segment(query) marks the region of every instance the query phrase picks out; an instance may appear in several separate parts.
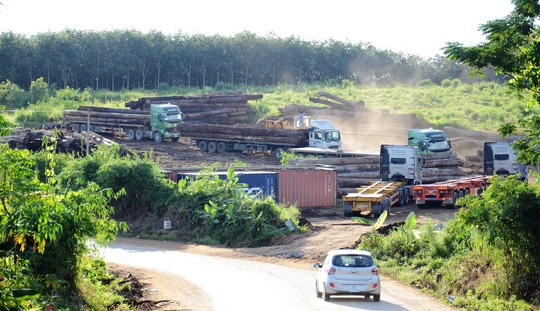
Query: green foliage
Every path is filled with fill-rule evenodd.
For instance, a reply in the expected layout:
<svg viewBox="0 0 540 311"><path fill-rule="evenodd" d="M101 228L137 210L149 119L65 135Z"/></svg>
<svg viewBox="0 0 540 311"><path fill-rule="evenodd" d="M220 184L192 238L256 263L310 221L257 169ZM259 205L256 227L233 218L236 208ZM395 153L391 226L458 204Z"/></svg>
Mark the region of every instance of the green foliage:
<svg viewBox="0 0 540 311"><path fill-rule="evenodd" d="M289 219L298 230L302 230L298 225L299 210L295 207L288 207L278 204L270 197L252 197L241 190L245 185L239 184L233 168L229 168L226 179L220 179L210 167L199 174L195 180L186 179L180 180L178 184L180 195L179 200L183 205L176 211L185 222L182 226L186 232L191 232L197 241L202 242L218 243L226 246L243 247L252 247L268 245L270 241L287 233L285 222Z"/></svg>
<svg viewBox="0 0 540 311"><path fill-rule="evenodd" d="M10 109L15 109L23 107L26 105L24 90L14 83L9 80L0 83L0 104Z"/></svg>
<svg viewBox="0 0 540 311"><path fill-rule="evenodd" d="M540 229L537 221L540 217L540 211L538 207L540 203L540 195L538 187L532 187L514 177L503 179L498 178L493 180L491 185L481 199L470 197L465 204L470 208L460 214L460 219L470 225L490 229L485 231L487 242L494 248L501 252L500 262L495 265L505 269L508 276L509 292L520 297L525 297L538 290L537 281L540 277L540 251L537 247L540 243Z"/></svg>
<svg viewBox="0 0 540 311"><path fill-rule="evenodd" d="M36 165L28 151L12 150L5 144L0 146L0 169L2 176L0 186L0 226L1 230L0 243L0 252L2 256L0 263L0 272L3 279L0 283L0 306L28 308L32 305L39 302L34 299L19 301L16 296L28 290L37 291L43 296L52 295L71 295L76 292L76 278L82 255L88 251L87 241L91 238L98 243L107 243L113 240L118 230L126 227L108 218L114 212L108 205L108 199L115 197L111 191L102 191L94 184L90 184L84 189L69 192L57 191L53 186L54 155L50 154L46 176L50 176L46 184L38 180L38 172L34 169Z"/></svg>
<svg viewBox="0 0 540 311"><path fill-rule="evenodd" d="M480 69L487 67L494 68L500 74L510 78L505 83L513 93L520 99L527 98L530 107L540 104L540 57L540 42L537 37L540 28L536 22L540 14L540 6L537 1L527 0L515 2L515 7L513 12L503 19L490 21L480 27L481 31L486 35L487 41L476 46L466 47L456 42L448 43L445 53L449 59L455 60L471 66L478 73ZM538 158L532 154L536 153L538 132L537 120L522 118L518 122L527 136L513 147L520 154L520 158L533 164L538 164ZM513 134L516 127L516 120L508 120L506 125L500 127L501 134L505 136Z"/></svg>
<svg viewBox="0 0 540 311"><path fill-rule="evenodd" d="M537 225L537 221L540 217L538 209L540 202L540 185L529 185L511 177L506 179L494 178L482 197L467 196L458 202L464 206L444 228L428 223L416 229L416 216L412 212L403 226L394 229L386 236L377 236L376 244L371 237L363 240L359 248L370 250L378 259L380 269L390 276L431 291L443 299L450 299L453 306L464 309L493 310L536 310L530 304L538 304L540 290L538 286L540 257L540 252L537 246L540 242L540 230Z"/></svg>
<svg viewBox="0 0 540 311"><path fill-rule="evenodd" d="M424 79L420 81L417 84L417 86L422 87L431 86L436 85L429 79Z"/></svg>
<svg viewBox="0 0 540 311"><path fill-rule="evenodd" d="M45 80L41 77L32 82L30 86L30 96L31 98L30 102L34 104L40 101L46 102L48 100L49 96L49 92L47 83L43 81Z"/></svg>

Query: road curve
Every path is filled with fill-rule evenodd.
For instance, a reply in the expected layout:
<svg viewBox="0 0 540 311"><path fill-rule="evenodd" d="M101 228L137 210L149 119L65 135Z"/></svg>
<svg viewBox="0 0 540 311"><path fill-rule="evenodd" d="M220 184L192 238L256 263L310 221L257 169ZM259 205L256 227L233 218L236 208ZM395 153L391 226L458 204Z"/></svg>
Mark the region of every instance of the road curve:
<svg viewBox="0 0 540 311"><path fill-rule="evenodd" d="M129 242L129 239L123 239L102 250L102 254L106 262L147 269L181 278L203 289L209 298L212 309L217 311L240 310L305 311L322 310L326 311L341 310L408 310L414 311L454 310L415 290L383 277L382 285L381 302L375 302L371 299L352 297L334 297L328 303L316 297L314 286L315 269L312 271L259 262L209 256L153 247L142 246Z"/></svg>

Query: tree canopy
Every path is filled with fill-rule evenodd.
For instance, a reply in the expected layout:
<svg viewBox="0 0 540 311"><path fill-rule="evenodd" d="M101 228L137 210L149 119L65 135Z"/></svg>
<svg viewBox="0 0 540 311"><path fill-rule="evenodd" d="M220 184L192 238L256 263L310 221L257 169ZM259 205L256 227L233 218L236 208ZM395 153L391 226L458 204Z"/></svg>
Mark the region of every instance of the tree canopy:
<svg viewBox="0 0 540 311"><path fill-rule="evenodd" d="M250 32L242 32L230 37L182 34L166 35L158 31L144 33L134 30L118 30L95 32L66 29L57 33L47 32L28 37L10 32L0 33L0 81L8 80L24 89L28 89L33 81L41 77L46 84L60 88L121 90L137 88L144 89L159 89L160 85L196 87L214 87L218 84L269 86L283 84L340 82L345 79L364 85L386 85L395 83L414 85L427 78L437 85L445 79L458 78L465 82L470 79L468 68L441 56L427 59L386 50L379 50L370 44L343 42L334 40L318 41L303 41L296 37L281 38L270 35L263 38ZM489 78L493 81L502 82L491 72Z"/></svg>
<svg viewBox="0 0 540 311"><path fill-rule="evenodd" d="M494 69L497 73L509 77L506 83L517 96L523 97L524 92L529 92L532 98L529 105L540 105L540 43L538 22L540 14L540 2L533 0L512 0L515 8L509 15L502 19L490 21L479 28L488 40L475 46L464 46L458 42L447 43L445 53L449 59L455 60L472 67L477 72L485 67ZM499 131L503 136L520 133L525 136L514 143L514 149L519 152L519 158L522 162L534 164L540 163L540 157L537 151L537 147L540 143L540 116L532 116L519 120L517 124L504 124Z"/></svg>

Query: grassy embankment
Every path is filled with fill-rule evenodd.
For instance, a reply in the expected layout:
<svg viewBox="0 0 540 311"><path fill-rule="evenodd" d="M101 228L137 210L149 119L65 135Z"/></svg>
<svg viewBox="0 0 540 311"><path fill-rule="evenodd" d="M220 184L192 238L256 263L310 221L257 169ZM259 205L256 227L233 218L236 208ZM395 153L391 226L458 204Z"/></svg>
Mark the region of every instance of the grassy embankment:
<svg viewBox="0 0 540 311"><path fill-rule="evenodd" d="M356 86L345 83L339 86L309 85L268 87L260 88L251 87L246 89L238 88L242 92L250 94L263 94L263 100L250 102L259 113L254 119L270 114L279 114L278 108L289 104L316 105L309 101L309 97L316 96L318 91L324 91L351 101L363 100L368 108L388 111L392 113L414 113L422 120L438 128L449 126L466 129L496 132L500 125L507 122L512 122L531 113L540 112L539 106L527 109L526 100L520 100L513 94L508 94L506 87L491 83L480 83L472 85L449 81L443 86L429 86L407 87L399 85L384 87ZM145 97L172 95L193 95L227 90L174 88L155 92L139 90L113 92L109 91L85 91L68 89L58 91L45 102L34 103L25 109L12 112L4 112L5 119L16 125L24 127L37 127L47 122L51 114L58 121L65 109L75 109L81 105L93 105L123 108L125 102Z"/></svg>

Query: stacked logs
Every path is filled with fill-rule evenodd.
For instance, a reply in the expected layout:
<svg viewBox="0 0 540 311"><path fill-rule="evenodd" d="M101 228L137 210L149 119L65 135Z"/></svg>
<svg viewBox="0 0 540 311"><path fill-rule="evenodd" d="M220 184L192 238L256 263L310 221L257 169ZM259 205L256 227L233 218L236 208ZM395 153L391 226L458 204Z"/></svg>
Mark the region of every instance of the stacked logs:
<svg viewBox="0 0 540 311"><path fill-rule="evenodd" d="M185 121L226 124L248 123L251 117L257 113L247 101L262 99L263 94L255 94L249 95L238 92L227 92L225 93L219 93L205 94L194 96L174 96L141 98L136 101L126 102L125 106L135 110L149 110L150 104L164 104L169 103L178 106L184 114Z"/></svg>
<svg viewBox="0 0 540 311"><path fill-rule="evenodd" d="M131 125L135 124L142 125L148 125L150 121L150 117L148 111L140 111L127 109L123 109L88 106L81 106L76 110L64 110L64 116L67 122L79 122L86 123L89 115L91 120L93 123L105 123L121 125Z"/></svg>
<svg viewBox="0 0 540 311"><path fill-rule="evenodd" d="M198 123L184 122L180 127L182 135L194 138L208 138L208 140L217 139L225 139L258 142L276 142L286 144L291 144L300 147L308 146L308 139L309 131L298 129L284 129L268 128L260 126L236 124L236 125L211 124L207 123Z"/></svg>
<svg viewBox="0 0 540 311"><path fill-rule="evenodd" d="M354 193L358 187L368 185L373 181L379 180L379 155L343 158L309 159L294 159L290 161L289 165L306 166L322 166L333 167L337 172L337 196L340 197L349 193ZM435 154L421 155L425 160L425 165L422 170L422 183L427 184L454 179L458 179L467 175L460 167L465 163L453 152L444 152Z"/></svg>

